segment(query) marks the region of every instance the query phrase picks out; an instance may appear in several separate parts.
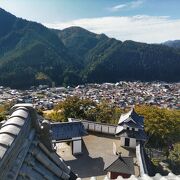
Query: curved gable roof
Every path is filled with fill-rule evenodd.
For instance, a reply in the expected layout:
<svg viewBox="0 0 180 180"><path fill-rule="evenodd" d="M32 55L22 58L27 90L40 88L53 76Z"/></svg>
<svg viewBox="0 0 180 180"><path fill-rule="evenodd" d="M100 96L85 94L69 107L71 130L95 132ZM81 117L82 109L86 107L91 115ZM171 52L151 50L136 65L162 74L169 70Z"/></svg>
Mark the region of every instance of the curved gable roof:
<svg viewBox="0 0 180 180"><path fill-rule="evenodd" d="M119 125L123 123L129 123L127 122L131 121L136 124L142 127L144 127L144 117L139 115L135 112L135 111L133 107L130 111L124 114L121 114L118 124Z"/></svg>
<svg viewBox="0 0 180 180"><path fill-rule="evenodd" d="M51 135L48 121L44 121L41 123L38 118L36 111L31 105L25 104L21 104L19 105L15 105L12 109L12 113L9 119L1 126L0 131L0 177L7 180L14 179L56 179L76 179L77 177L58 155L56 153L53 147L51 139Z"/></svg>

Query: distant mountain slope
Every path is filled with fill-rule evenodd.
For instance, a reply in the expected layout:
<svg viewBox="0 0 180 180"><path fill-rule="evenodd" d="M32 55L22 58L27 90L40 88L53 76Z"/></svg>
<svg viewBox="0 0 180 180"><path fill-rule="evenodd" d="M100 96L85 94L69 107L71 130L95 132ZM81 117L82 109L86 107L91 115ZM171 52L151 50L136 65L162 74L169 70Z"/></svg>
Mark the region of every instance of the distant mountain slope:
<svg viewBox="0 0 180 180"><path fill-rule="evenodd" d="M0 10L0 24L2 25L0 29L0 84L15 87L27 87L31 85L36 85L39 83L50 83L54 80L57 84L61 84L65 81L64 77L68 81L69 76L67 75L72 71L76 72L79 69L78 64L75 59L71 56L66 48L57 35L47 28L37 23L24 20L16 17L12 15L1 9ZM41 74L41 77L38 75Z"/></svg>
<svg viewBox="0 0 180 180"><path fill-rule="evenodd" d="M113 38L109 38L103 34L96 34L79 27L72 27L62 30L57 30L49 29L38 23L25 20L18 18L0 8L0 84L6 86L21 88L25 88L32 85L45 84L50 84L54 82L58 85L66 84L67 85L90 82L115 82L121 80L137 80L150 81L154 80L173 81L180 81L180 54L179 50L162 45L153 45L129 41L122 42Z"/></svg>
<svg viewBox="0 0 180 180"><path fill-rule="evenodd" d="M87 58L86 57L92 49L96 48L97 45L109 39L106 35L102 34L99 35L88 31L85 29L78 27L72 27L59 31L58 29L56 32L64 44L68 49L69 51L75 55L77 55L75 56L83 61Z"/></svg>
<svg viewBox="0 0 180 180"><path fill-rule="evenodd" d="M84 64L84 68L82 71L82 76L84 81L89 82L115 82L121 80L134 80L151 81L155 80L172 81L180 81L180 54L176 50L163 45L148 44L129 41L122 42L112 38L109 38L103 34L99 35L90 32L82 28L78 27L71 27L58 32L58 34L65 46L71 51L80 57L81 57Z"/></svg>
<svg viewBox="0 0 180 180"><path fill-rule="evenodd" d="M179 48L180 50L180 40L175 40L173 41L167 41L162 44L166 45L170 47L177 48Z"/></svg>

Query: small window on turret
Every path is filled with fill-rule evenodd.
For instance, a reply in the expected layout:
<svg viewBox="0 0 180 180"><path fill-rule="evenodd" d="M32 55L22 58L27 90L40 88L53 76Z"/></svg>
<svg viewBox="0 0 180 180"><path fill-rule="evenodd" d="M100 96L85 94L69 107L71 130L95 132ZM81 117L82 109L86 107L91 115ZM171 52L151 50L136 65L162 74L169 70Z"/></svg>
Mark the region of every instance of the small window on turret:
<svg viewBox="0 0 180 180"><path fill-rule="evenodd" d="M132 128L132 131L135 131L135 128Z"/></svg>
<svg viewBox="0 0 180 180"><path fill-rule="evenodd" d="M129 130L129 127L127 127L127 130Z"/></svg>

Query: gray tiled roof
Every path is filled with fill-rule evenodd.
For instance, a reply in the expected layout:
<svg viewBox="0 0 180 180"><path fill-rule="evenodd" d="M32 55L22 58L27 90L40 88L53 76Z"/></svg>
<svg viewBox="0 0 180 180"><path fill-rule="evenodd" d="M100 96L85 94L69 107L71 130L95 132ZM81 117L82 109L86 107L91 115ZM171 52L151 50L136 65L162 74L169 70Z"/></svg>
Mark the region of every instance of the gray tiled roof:
<svg viewBox="0 0 180 180"><path fill-rule="evenodd" d="M41 180L46 179L50 180L59 179L76 179L76 175L70 170L60 157L56 154L52 144L50 133L50 126L47 121L40 123L37 116L36 112L30 104L30 106L26 104L25 105L21 104L13 107L12 113L9 119L1 126L0 133L0 179L4 180L17 179L37 179Z"/></svg>
<svg viewBox="0 0 180 180"><path fill-rule="evenodd" d="M62 140L69 139L77 137L81 137L87 135L87 132L84 127L82 123L83 122L66 122L64 123L51 123L52 136L53 140Z"/></svg>
<svg viewBox="0 0 180 180"><path fill-rule="evenodd" d="M131 174L131 175L135 174L134 169L133 161L133 157L128 157L116 156L113 158L112 156L112 161L110 165L107 167L105 167L105 170L109 172L114 172L127 174ZM115 161L114 159L115 157Z"/></svg>
<svg viewBox="0 0 180 180"><path fill-rule="evenodd" d="M121 115L118 123L119 125L123 123L124 122L129 122L129 120L131 120L137 124L139 126L144 127L144 117L139 115L135 112L134 108L133 108L128 112L126 113Z"/></svg>

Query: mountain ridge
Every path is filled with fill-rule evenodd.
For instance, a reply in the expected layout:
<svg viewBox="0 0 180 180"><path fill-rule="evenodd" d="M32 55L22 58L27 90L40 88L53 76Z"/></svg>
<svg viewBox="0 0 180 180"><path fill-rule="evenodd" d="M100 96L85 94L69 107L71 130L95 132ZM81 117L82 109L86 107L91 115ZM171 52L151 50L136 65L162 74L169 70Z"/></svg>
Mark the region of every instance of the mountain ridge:
<svg viewBox="0 0 180 180"><path fill-rule="evenodd" d="M0 45L1 49L0 54L0 83L3 85L21 88L32 85L36 85L39 83L50 83L49 81L52 79L58 79L59 82L63 81L63 74L70 69L77 69L78 63L74 64L70 60L74 58L69 54L66 48L56 34L49 30L49 29L38 23L25 20L17 18L9 13L1 10L0 17L0 24L5 24L6 33L0 39ZM36 77L39 72L41 72L45 74L44 80L37 82ZM24 83L23 79L17 78L21 76L27 80ZM4 32L3 31L3 27L0 31Z"/></svg>
<svg viewBox="0 0 180 180"><path fill-rule="evenodd" d="M17 17L9 13L4 10L0 9L0 24L3 24L3 28L0 29L0 84L6 86L18 88L26 88L33 85L44 84L50 84L54 81L56 85L75 85L80 83L97 82L114 82L122 80L131 80L152 81L156 80L165 81L179 81L180 73L180 54L178 50L164 45L159 45L136 42L128 40L123 42L109 37L104 34L96 34L80 27L72 27L61 30L50 29L38 23L25 20Z"/></svg>
<svg viewBox="0 0 180 180"><path fill-rule="evenodd" d="M165 42L162 44L169 46L169 47L178 48L180 49L180 40L170 40Z"/></svg>
<svg viewBox="0 0 180 180"><path fill-rule="evenodd" d="M171 77L170 79L169 76L175 75L179 77L178 72L179 65L180 61L178 52L174 49L166 46L165 45L151 44L136 42L129 40L123 42L106 36L103 40L98 41L93 47L86 52L85 57L82 53L83 58L85 58L84 62L87 64L84 68L83 73L86 82L107 82L105 81L115 82L119 80L140 80L144 81L163 80L171 81ZM77 46L77 44L83 46L83 40L87 41L84 37L79 41L76 36L79 29L79 27L73 27L68 29L68 31L76 29L73 37L73 31L71 32L71 36L61 36L62 42L66 42L64 45L67 47L71 46L71 49L76 49L76 51L79 55L78 49L81 53L81 47ZM173 61L173 64L178 63L173 68L174 73L168 68L172 66L171 64ZM91 32L95 39L97 35ZM162 57L164 53L167 57ZM151 66L151 62L155 65ZM163 67L163 63L165 64L165 68ZM80 31L84 30L82 27ZM180 78L175 79L178 81ZM65 39L68 38L68 41ZM111 76L106 75L110 74ZM162 61L161 63L158 61ZM165 58L165 60L162 59ZM172 59L172 61L169 60ZM145 76L145 78L142 77Z"/></svg>

